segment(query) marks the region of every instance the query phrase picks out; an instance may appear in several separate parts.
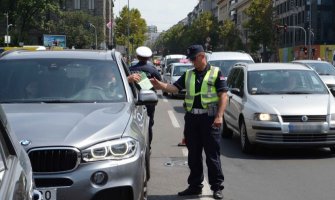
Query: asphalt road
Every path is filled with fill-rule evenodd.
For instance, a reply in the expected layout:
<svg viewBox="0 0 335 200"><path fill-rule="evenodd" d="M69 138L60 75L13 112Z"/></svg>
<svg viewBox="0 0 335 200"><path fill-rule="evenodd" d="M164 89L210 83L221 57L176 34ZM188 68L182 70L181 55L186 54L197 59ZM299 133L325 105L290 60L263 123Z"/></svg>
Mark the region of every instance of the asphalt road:
<svg viewBox="0 0 335 200"><path fill-rule="evenodd" d="M331 200L335 199L335 156L330 153L329 149L280 149L258 148L254 154L248 155L241 153L238 136L235 136L231 139L222 139L221 144L221 160L225 177L225 187L224 192L225 200ZM152 144L151 165L151 177L148 190L149 196L148 200L155 200L202 199L200 200L212 199L212 193L209 188L207 181L207 172L205 172L205 177L203 195L198 197L178 197L177 192L184 190L187 186L187 179L189 171L187 164L187 149L184 147L178 147L177 144L181 142L184 122L184 112L181 99L164 98L159 91L159 102L156 108L155 118L154 133Z"/></svg>

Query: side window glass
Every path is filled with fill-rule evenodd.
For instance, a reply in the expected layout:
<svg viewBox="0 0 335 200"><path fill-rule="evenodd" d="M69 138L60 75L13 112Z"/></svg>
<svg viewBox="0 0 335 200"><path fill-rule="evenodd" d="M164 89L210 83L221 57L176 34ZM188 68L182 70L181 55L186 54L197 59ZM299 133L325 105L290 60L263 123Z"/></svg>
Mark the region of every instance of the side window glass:
<svg viewBox="0 0 335 200"><path fill-rule="evenodd" d="M232 70L229 76L228 75L227 84L228 88L233 88L235 87L235 83L234 85L236 79L238 75L238 70L235 68L233 69Z"/></svg>
<svg viewBox="0 0 335 200"><path fill-rule="evenodd" d="M235 88L238 88L240 91L240 96L243 96L244 82L244 73L243 69L238 69L237 72L238 70L238 75L235 82Z"/></svg>
<svg viewBox="0 0 335 200"><path fill-rule="evenodd" d="M126 64L122 58L121 59L122 67L123 67L126 74L128 76L131 74L127 64ZM129 83L130 87L134 97L137 97L137 93L135 83Z"/></svg>

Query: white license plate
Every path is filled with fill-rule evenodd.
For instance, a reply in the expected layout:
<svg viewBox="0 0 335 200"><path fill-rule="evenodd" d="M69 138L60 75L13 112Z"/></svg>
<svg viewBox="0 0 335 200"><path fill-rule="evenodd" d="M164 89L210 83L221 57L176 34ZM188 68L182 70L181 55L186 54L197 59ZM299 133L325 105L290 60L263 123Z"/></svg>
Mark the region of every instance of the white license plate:
<svg viewBox="0 0 335 200"><path fill-rule="evenodd" d="M313 125L303 124L290 124L289 127L289 132L294 133L312 133L312 132L316 133L320 133L322 129L322 126L317 124Z"/></svg>
<svg viewBox="0 0 335 200"><path fill-rule="evenodd" d="M38 188L37 190L41 192L43 199L44 200L57 200L56 196L57 194L57 188Z"/></svg>

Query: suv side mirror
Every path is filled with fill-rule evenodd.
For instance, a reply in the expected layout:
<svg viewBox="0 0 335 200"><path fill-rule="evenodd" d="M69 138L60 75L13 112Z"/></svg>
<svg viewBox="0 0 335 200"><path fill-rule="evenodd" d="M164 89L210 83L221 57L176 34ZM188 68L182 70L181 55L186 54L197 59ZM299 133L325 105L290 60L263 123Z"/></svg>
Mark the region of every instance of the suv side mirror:
<svg viewBox="0 0 335 200"><path fill-rule="evenodd" d="M231 90L231 94L232 93L236 95L240 96L240 89L238 88L231 88L230 92Z"/></svg>
<svg viewBox="0 0 335 200"><path fill-rule="evenodd" d="M143 89L138 93L138 97L137 100L136 105L156 105L158 101L158 98L156 92L152 90L143 90Z"/></svg>

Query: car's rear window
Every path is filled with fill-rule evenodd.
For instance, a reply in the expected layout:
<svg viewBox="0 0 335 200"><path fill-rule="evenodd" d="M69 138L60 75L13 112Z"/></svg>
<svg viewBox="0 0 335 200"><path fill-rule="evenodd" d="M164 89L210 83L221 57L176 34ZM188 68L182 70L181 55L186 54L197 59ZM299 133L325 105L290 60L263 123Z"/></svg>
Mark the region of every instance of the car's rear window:
<svg viewBox="0 0 335 200"><path fill-rule="evenodd" d="M233 65L239 62L250 63L255 63L251 60L210 60L212 61L208 61L210 65L217 67L219 67L224 76L226 77L228 76L231 69Z"/></svg>
<svg viewBox="0 0 335 200"><path fill-rule="evenodd" d="M4 60L0 61L0 103L24 103L35 102L58 103L75 102L115 102L126 101L126 96L124 86L118 66L114 61L109 61L78 59L29 59L25 60Z"/></svg>

